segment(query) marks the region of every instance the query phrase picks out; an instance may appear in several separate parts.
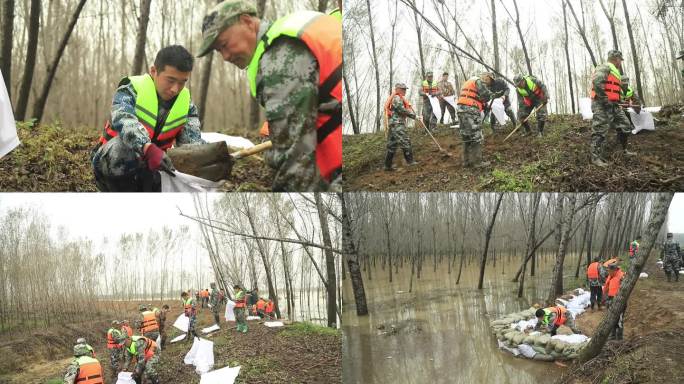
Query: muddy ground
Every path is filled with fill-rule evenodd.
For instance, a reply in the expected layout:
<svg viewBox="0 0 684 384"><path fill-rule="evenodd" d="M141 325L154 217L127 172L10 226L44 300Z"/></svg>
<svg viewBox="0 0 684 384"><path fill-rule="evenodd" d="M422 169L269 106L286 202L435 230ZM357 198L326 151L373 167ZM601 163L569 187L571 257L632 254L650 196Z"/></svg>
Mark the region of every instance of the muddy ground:
<svg viewBox="0 0 684 384"><path fill-rule="evenodd" d="M205 337L214 342L215 369L238 365L242 367L236 383L339 383L341 379L341 336L339 331L300 323L289 324L283 328L269 328L256 321L250 321L248 334L239 334L234 331L234 323L223 323L223 329ZM85 337L93 347L104 369L108 384L111 373L105 335L110 320L102 319L43 330L3 335L0 352L6 357L0 360L0 383L60 383L65 370L71 360L70 352L77 337ZM194 371L194 367L185 365L182 360L191 347L191 342L180 342L169 345L163 350L158 368L161 383L199 383L201 377ZM213 325L212 313L207 309L202 309L198 316L198 329ZM171 324L182 310L180 303L172 303L169 317ZM138 302L127 305L127 318L134 321ZM169 340L181 333L169 325Z"/></svg>
<svg viewBox="0 0 684 384"><path fill-rule="evenodd" d="M608 341L601 354L583 365L573 364L558 383L586 384L607 383L615 384L630 383L679 383L684 375L684 274L678 283L668 283L663 271L655 267L655 258L651 256L648 267L644 269L650 276L645 279L640 279L630 296L625 316L624 341ZM577 325L584 333L591 335L605 313L605 309L584 312L577 320Z"/></svg>
<svg viewBox="0 0 684 384"><path fill-rule="evenodd" d="M17 129L22 145L0 160L0 191L51 192L89 192L96 191L90 160L90 154L99 136L99 131L92 128L69 128L56 124L34 127L27 123L18 123ZM261 160L257 156L237 161L230 176L221 189L227 191L270 191L273 171ZM253 142L258 143L258 137L249 137Z"/></svg>
<svg viewBox="0 0 684 384"><path fill-rule="evenodd" d="M610 166L604 169L590 164L589 149L591 122L582 120L579 115L550 115L546 127L546 135L542 138L514 135L504 143L504 139L512 129L510 124L494 135L487 124L485 131L484 159L492 164L479 170L462 168L462 144L456 129L442 126L434 137L450 155L442 154L430 137L422 129L414 128L409 130L416 159L421 164L407 168L400 152L395 155L394 164L398 169L392 173L383 171L386 141L383 133L344 136L343 141L345 191L586 191L684 191L684 106L667 106L656 116L656 131L643 131L630 137L630 150L638 153L637 157L624 156L618 148L614 131L608 133L608 158ZM532 127L537 127L533 120Z"/></svg>

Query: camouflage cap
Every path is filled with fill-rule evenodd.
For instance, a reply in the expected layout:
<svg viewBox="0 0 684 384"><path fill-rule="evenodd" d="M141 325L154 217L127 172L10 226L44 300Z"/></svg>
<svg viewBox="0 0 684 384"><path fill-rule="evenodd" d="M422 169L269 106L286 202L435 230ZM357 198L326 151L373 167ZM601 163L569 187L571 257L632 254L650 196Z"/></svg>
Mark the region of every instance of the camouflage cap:
<svg viewBox="0 0 684 384"><path fill-rule="evenodd" d="M618 267L618 263L612 263L608 265L608 269L612 269L611 270L619 268Z"/></svg>
<svg viewBox="0 0 684 384"><path fill-rule="evenodd" d="M678 59L684 59L684 50L680 50L679 53L679 55L675 58Z"/></svg>
<svg viewBox="0 0 684 384"><path fill-rule="evenodd" d="M395 85L395 89L408 89L408 87L403 83L396 83Z"/></svg>
<svg viewBox="0 0 684 384"><path fill-rule="evenodd" d="M117 320L113 320L111 323L112 326L117 326L122 325L120 324L122 323Z"/></svg>
<svg viewBox="0 0 684 384"><path fill-rule="evenodd" d="M624 60L623 57L622 52L618 50L610 50L608 53L607 58L609 59L614 58L618 58L622 60Z"/></svg>
<svg viewBox="0 0 684 384"><path fill-rule="evenodd" d="M220 3L210 10L208 14L204 17L202 25L202 43L199 51L196 57L202 57L210 52L215 41L219 34L229 27L234 24L238 16L243 14L256 15L257 11L253 1L239 0L227 0Z"/></svg>
<svg viewBox="0 0 684 384"><path fill-rule="evenodd" d="M73 353L76 357L85 355L90 354L90 350L88 348L85 344L78 344L73 347Z"/></svg>
<svg viewBox="0 0 684 384"><path fill-rule="evenodd" d="M431 71L427 71L425 74L425 76L432 76L433 74L433 72Z"/></svg>
<svg viewBox="0 0 684 384"><path fill-rule="evenodd" d="M138 310L141 311L142 311L147 308L147 305L145 304L141 304L138 306Z"/></svg>

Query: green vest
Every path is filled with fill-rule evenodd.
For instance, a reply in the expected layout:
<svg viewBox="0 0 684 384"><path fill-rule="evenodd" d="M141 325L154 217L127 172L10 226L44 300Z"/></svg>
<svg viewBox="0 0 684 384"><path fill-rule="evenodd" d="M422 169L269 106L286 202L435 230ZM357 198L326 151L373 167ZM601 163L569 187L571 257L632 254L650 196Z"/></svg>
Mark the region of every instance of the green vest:
<svg viewBox="0 0 684 384"><path fill-rule="evenodd" d="M627 100L634 96L634 92L631 86L628 86L627 89L627 91L623 93L623 99Z"/></svg>
<svg viewBox="0 0 684 384"><path fill-rule="evenodd" d="M321 13L310 11L299 11L286 16L275 21L264 35L259 41L252 58L247 68L247 73L251 95L257 97L256 90L257 86L256 81L260 60L268 47L279 37L286 36L298 39L300 38L300 33L309 23L312 19L321 15Z"/></svg>
<svg viewBox="0 0 684 384"><path fill-rule="evenodd" d="M611 74L614 76L618 79L619 82L621 79L621 74L620 72L613 63L607 62L606 64L610 69Z"/></svg>
<svg viewBox="0 0 684 384"><path fill-rule="evenodd" d="M340 9L338 8L336 8L334 9L328 13L329 15L337 18L341 23L342 19L342 14Z"/></svg>
<svg viewBox="0 0 684 384"><path fill-rule="evenodd" d="M142 338L142 336L132 336L131 339L132 341L130 347L127 348L128 352L132 354L133 355L137 355L137 347L136 345L138 340Z"/></svg>
<svg viewBox="0 0 684 384"><path fill-rule="evenodd" d="M524 78L526 81L527 89L525 88L516 88L517 92L523 97L527 97L529 96L529 92L527 91L534 92L535 91L537 87L535 82L532 80L531 76L525 76Z"/></svg>
<svg viewBox="0 0 684 384"><path fill-rule="evenodd" d="M123 85L127 78L135 89L136 95L136 102L135 109L136 117L150 129L154 132L157 122L159 106L158 105L158 98L155 85L152 77L148 74L137 76L131 76L122 80ZM188 120L188 113L190 106L190 93L187 88L183 88L177 97L168 114L159 134L160 138L166 139L164 134L177 128L184 126Z"/></svg>

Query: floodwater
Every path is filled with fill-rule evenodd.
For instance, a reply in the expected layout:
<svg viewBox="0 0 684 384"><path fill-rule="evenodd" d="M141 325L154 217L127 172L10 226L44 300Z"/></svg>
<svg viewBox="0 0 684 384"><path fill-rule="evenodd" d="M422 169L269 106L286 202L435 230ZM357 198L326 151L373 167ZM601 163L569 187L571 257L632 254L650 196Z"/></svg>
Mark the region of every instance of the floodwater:
<svg viewBox="0 0 684 384"><path fill-rule="evenodd" d="M422 279L413 281L413 292L409 294L410 265L394 276L393 283L388 283L388 272L378 267L373 270L373 280L369 281L364 272L364 279L370 314L362 317L356 316L350 279L343 281L343 294L346 300L343 309L343 383L479 383L502 384L535 383L553 379L563 371L552 363L537 362L515 357L509 353L498 349L495 338L488 323L501 315L529 308L531 304L546 297L550 284L551 256L538 260L536 277L526 276L524 298L517 299L517 283L510 282L520 263L497 260L496 268L488 264L485 279L484 290L476 290L479 271L479 263L464 266L460 284L456 285L457 270L448 275L446 264L438 265L435 273L431 262L424 265ZM566 262L566 277L575 261L576 257L567 257ZM567 276L564 283L569 284Z"/></svg>

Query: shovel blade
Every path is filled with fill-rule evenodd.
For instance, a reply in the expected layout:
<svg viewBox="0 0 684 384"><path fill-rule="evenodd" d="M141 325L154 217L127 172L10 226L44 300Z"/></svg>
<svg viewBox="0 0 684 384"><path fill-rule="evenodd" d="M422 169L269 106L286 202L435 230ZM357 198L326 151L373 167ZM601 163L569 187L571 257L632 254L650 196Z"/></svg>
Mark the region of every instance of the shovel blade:
<svg viewBox="0 0 684 384"><path fill-rule="evenodd" d="M234 159L230 155L226 142L222 141L220 142L195 145L187 145L170 149L167 154L178 171L208 180L215 181L224 180L229 177L234 163Z"/></svg>

